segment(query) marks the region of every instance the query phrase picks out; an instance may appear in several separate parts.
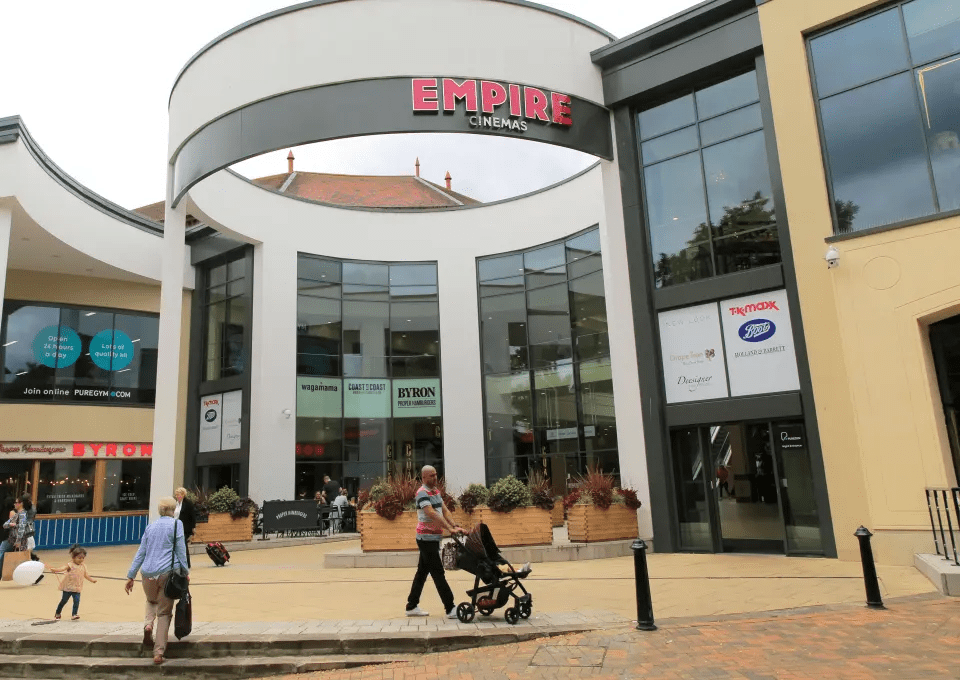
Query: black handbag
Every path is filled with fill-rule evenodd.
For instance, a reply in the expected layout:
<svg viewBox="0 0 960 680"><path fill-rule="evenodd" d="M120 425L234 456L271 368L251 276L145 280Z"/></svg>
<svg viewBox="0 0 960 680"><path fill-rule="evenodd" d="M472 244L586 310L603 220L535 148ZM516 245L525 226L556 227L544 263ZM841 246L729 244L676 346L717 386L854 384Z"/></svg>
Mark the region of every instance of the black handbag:
<svg viewBox="0 0 960 680"><path fill-rule="evenodd" d="M179 601L175 607L174 634L178 640L184 638L192 632L192 597L188 590Z"/></svg>
<svg viewBox="0 0 960 680"><path fill-rule="evenodd" d="M176 552L176 526L177 520L175 520L173 538L173 551L171 557L171 570L164 586L164 595L173 600L181 600L188 592L188 572L182 567L174 568Z"/></svg>

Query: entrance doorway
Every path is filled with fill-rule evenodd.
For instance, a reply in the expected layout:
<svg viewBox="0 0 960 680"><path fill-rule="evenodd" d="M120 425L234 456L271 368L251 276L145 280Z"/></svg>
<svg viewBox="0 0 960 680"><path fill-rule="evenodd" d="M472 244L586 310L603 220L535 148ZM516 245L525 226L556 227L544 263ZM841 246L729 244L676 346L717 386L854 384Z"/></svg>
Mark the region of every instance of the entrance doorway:
<svg viewBox="0 0 960 680"><path fill-rule="evenodd" d="M960 314L930 326L930 339L951 452L956 480L960 483Z"/></svg>
<svg viewBox="0 0 960 680"><path fill-rule="evenodd" d="M823 554L822 544L805 431L802 421L730 423L674 429L670 432L681 546L685 550L717 552L743 551L794 554Z"/></svg>

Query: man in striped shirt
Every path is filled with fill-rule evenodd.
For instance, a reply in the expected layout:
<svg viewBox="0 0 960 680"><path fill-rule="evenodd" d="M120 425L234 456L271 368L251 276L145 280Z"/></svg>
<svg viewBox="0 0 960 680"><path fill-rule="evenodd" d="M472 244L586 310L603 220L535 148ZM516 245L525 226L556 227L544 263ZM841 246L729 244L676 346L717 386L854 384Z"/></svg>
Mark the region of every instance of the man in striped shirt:
<svg viewBox="0 0 960 680"><path fill-rule="evenodd" d="M427 616L428 612L421 609L418 605L428 574L432 577L443 604L447 618L456 618L456 609L453 594L446 580L439 550L444 530L454 533L464 534L463 529L454 524L451 514L444 505L437 483L437 473L434 467L428 465L423 467L421 472L422 486L418 489L415 500L418 512L418 524L416 529L419 554L418 568L407 601L406 616Z"/></svg>

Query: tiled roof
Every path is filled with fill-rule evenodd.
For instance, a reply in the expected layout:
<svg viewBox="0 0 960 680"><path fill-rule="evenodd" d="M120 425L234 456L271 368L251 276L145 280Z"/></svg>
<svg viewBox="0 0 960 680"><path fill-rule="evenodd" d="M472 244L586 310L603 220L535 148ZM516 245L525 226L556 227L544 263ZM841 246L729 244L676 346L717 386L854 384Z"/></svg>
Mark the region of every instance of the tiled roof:
<svg viewBox="0 0 960 680"><path fill-rule="evenodd" d="M254 179L253 183L264 188L302 199L353 207L407 209L416 210L481 204L477 200L415 176L367 176L302 172L298 171ZM164 219L164 201L133 209L137 213L162 225ZM187 227L196 225L198 221L188 214Z"/></svg>

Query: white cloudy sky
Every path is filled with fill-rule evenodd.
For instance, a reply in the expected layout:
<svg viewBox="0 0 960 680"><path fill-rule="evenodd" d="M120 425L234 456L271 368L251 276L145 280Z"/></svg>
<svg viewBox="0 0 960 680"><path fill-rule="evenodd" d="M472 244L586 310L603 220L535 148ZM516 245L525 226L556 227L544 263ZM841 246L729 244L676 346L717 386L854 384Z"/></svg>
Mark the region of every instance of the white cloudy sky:
<svg viewBox="0 0 960 680"><path fill-rule="evenodd" d="M0 94L0 117L19 114L40 146L67 173L92 190L129 209L162 199L165 181L166 106L170 88L182 65L200 48L221 33L246 20L287 5L284 0L166 0L160 3L131 0L51 0L0 2L3 31L0 40L0 63L5 64ZM544 145L472 135L456 135L453 143L436 135L378 137L330 142L296 150L298 170L368 174L412 174L414 156L420 156L423 177L439 183L448 169L454 178L454 189L483 200L493 200L546 186L586 166L594 159ZM580 16L621 38L697 3L691 0L553 0L541 3ZM285 149L244 163L237 169L250 177L286 172Z"/></svg>

